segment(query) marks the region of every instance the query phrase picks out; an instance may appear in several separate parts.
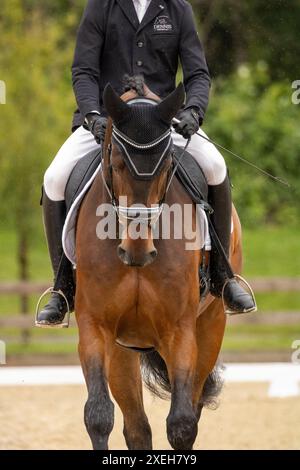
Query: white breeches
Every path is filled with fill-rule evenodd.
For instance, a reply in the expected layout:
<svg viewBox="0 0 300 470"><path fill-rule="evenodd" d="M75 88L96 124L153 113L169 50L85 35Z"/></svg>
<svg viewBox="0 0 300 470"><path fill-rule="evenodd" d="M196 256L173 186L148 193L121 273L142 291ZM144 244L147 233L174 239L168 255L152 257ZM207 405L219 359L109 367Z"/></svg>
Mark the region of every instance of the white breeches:
<svg viewBox="0 0 300 470"><path fill-rule="evenodd" d="M44 188L48 197L54 201L59 201L64 200L64 194L66 185L70 174L78 161L86 155L99 147L91 133L82 127L80 127L69 137L60 149L45 174L44 179ZM209 185L218 185L222 183L226 176L226 165L222 156L215 146L194 134L187 150L195 159L201 167ZM174 144L182 148L186 146L186 140L180 135L173 131L172 136ZM206 135L201 128L198 132L205 136Z"/></svg>

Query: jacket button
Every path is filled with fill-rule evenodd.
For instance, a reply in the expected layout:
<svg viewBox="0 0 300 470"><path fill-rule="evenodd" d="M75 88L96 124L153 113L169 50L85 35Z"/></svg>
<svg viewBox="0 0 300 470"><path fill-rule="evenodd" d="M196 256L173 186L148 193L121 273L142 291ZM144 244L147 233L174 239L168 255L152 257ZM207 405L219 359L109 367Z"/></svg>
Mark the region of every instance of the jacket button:
<svg viewBox="0 0 300 470"><path fill-rule="evenodd" d="M144 46L144 42L142 41L138 41L137 44L138 47L141 48Z"/></svg>
<svg viewBox="0 0 300 470"><path fill-rule="evenodd" d="M143 64L144 63L140 60L139 60L136 62L137 66L141 67Z"/></svg>

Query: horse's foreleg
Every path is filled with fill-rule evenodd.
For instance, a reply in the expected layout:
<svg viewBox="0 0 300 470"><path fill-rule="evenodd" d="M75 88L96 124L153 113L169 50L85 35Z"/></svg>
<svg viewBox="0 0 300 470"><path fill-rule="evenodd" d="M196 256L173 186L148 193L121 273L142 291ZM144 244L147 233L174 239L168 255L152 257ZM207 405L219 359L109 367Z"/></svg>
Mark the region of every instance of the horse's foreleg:
<svg viewBox="0 0 300 470"><path fill-rule="evenodd" d="M195 380L194 382L193 399L194 408L196 413L199 420L203 406L203 401L206 398L203 393L203 387L209 375L213 370L216 364L221 347L226 323L226 318L221 300L215 300L208 308L197 320L196 334L198 349L198 355ZM209 393L213 393L212 389Z"/></svg>
<svg viewBox="0 0 300 470"><path fill-rule="evenodd" d="M109 384L111 391L123 414L124 422L124 435L127 446L130 450L148 450L152 449L152 435L150 426L144 410L143 401L142 383L140 369L139 354L135 352L126 350L116 345L113 350L109 375Z"/></svg>
<svg viewBox="0 0 300 470"><path fill-rule="evenodd" d="M183 323L178 325L171 338L161 352L167 366L172 391L171 396L171 406L167 421L167 431L168 439L173 449L178 450L191 450L197 435L197 418L194 410L192 397L193 393L193 387L197 357L197 344L195 334L195 326L193 326Z"/></svg>
<svg viewBox="0 0 300 470"><path fill-rule="evenodd" d="M107 375L109 358L108 347L104 336L88 315L84 315L83 319L77 318L79 329L79 353L82 366L88 390L88 399L85 406L84 413L84 418L86 427L95 450L104 450L108 449L108 438L113 428L114 420L114 406L110 398L106 379Z"/></svg>

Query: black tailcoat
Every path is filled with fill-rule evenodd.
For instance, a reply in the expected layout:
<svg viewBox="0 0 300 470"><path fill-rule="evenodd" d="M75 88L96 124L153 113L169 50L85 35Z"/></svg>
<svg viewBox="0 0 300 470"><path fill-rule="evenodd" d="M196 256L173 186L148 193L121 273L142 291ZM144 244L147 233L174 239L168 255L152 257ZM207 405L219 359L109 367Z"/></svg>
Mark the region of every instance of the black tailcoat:
<svg viewBox="0 0 300 470"><path fill-rule="evenodd" d="M88 0L78 32L75 54L72 70L73 86L79 109L75 112L73 126L80 126L89 112L96 110L105 114L102 99L103 90L109 81L120 95L123 88L122 79L125 74L134 75L143 75L146 83L151 90L162 98L174 90L179 59L182 65L186 95L186 107L196 107L203 119L208 102L210 83L210 78L202 46L196 29L191 5L185 0L152 0L141 23L138 19L132 0Z"/></svg>

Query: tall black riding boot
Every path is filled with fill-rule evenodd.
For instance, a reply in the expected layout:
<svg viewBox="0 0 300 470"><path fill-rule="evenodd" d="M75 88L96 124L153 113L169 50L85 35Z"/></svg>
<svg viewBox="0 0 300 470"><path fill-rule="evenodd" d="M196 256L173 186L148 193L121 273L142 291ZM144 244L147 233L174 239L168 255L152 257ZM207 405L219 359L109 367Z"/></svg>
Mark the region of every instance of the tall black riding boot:
<svg viewBox="0 0 300 470"><path fill-rule="evenodd" d="M228 310L233 314L244 313L254 311L256 307L254 299L248 292L243 289L236 279L229 275L224 262L224 256L219 253L213 241L210 261L211 277L211 293L217 297L221 297L223 292L223 298ZM230 181L228 175L222 184L215 186L209 186L209 202L215 212L211 216L213 225L226 255L228 260L230 248L231 228L232 205Z"/></svg>
<svg viewBox="0 0 300 470"><path fill-rule="evenodd" d="M62 241L62 233L66 215L66 206L64 201L53 201L48 198L44 190L43 191L42 201L45 232L54 275L55 290L62 292L64 296L54 291L47 305L38 313L36 321L36 326L45 327L56 327L62 324L65 316L68 311L68 307L64 297L65 296L68 302L70 311L74 309L74 298L75 290L73 270L71 263L65 257L62 264L63 268L60 271L59 279L57 283L57 276L63 252Z"/></svg>

